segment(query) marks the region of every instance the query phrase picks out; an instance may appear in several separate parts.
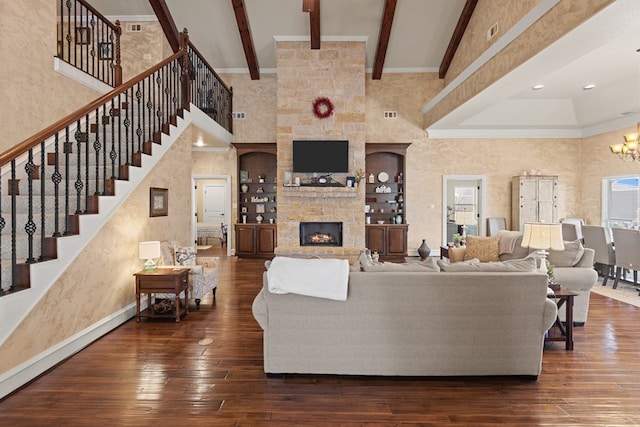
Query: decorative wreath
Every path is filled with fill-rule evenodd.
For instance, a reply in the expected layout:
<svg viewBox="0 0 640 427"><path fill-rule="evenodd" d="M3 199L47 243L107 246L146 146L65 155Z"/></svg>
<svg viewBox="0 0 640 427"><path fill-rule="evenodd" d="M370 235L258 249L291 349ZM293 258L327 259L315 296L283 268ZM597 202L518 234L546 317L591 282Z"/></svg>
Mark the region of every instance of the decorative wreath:
<svg viewBox="0 0 640 427"><path fill-rule="evenodd" d="M317 118L322 119L326 118L332 115L334 110L334 106L329 98L325 97L319 97L314 100L313 105L313 110L314 114Z"/></svg>

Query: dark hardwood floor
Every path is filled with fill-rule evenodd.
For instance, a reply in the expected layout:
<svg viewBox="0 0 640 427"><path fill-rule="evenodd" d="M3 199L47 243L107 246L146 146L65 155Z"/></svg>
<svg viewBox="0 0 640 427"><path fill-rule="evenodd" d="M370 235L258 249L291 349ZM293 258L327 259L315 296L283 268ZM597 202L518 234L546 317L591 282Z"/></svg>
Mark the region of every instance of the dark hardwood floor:
<svg viewBox="0 0 640 427"><path fill-rule="evenodd" d="M294 426L431 426L454 425L461 426L506 425L513 426L558 425L587 425L591 426L640 425L640 332L640 309L599 295L592 295L588 323L575 331L575 351L565 351L562 343L557 342L545 347L542 373L537 381L506 377L478 378L399 378L331 376L288 376L284 378L267 378L262 369L262 334L251 313L252 300L260 288L264 261L223 258L216 302L205 298L200 311L191 311L180 323L164 320L131 320L20 390L0 402L0 425L5 426ZM198 343L207 337L213 341L208 346Z"/></svg>

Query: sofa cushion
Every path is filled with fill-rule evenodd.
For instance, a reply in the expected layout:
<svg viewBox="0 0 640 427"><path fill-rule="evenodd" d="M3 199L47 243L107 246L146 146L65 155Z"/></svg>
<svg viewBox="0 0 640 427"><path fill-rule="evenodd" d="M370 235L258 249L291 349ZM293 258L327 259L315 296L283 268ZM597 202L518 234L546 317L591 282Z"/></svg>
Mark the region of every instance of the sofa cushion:
<svg viewBox="0 0 640 427"><path fill-rule="evenodd" d="M466 241L466 251L464 257L465 260L476 258L480 260L480 262L486 262L499 261L499 245L500 237L498 236L487 237L467 236Z"/></svg>
<svg viewBox="0 0 640 427"><path fill-rule="evenodd" d="M517 260L510 260L502 262L488 262L468 261L457 263L447 263L438 261L441 271L448 272L471 272L475 271L482 272L536 272L536 259L532 257L528 257Z"/></svg>
<svg viewBox="0 0 640 427"><path fill-rule="evenodd" d="M185 266L196 266L196 248L192 246L188 247L175 247L175 259L177 264Z"/></svg>
<svg viewBox="0 0 640 427"><path fill-rule="evenodd" d="M394 263L390 262L376 263L364 267L364 272L438 272L440 269L437 264L435 258L428 257L425 261L416 261L405 263Z"/></svg>
<svg viewBox="0 0 640 427"><path fill-rule="evenodd" d="M573 241L565 241L564 243L565 249L560 251L550 250L547 259L554 267L572 267L578 264L584 253L584 248L580 240Z"/></svg>

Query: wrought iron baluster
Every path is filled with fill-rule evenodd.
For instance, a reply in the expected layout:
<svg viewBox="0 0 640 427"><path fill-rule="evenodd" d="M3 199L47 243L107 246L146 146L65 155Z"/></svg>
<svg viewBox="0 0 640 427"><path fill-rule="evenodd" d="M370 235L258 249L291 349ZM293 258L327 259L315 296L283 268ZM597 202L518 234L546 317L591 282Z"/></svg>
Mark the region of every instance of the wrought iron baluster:
<svg viewBox="0 0 640 427"><path fill-rule="evenodd" d="M90 160L89 139L90 131L89 127L90 123L90 119L88 114L86 114L84 119L85 123L85 131L83 137L83 141L85 149L84 151L85 153L84 169L85 177L85 212L87 213L91 212L89 203L90 182ZM97 186L97 181L95 185Z"/></svg>
<svg viewBox="0 0 640 427"><path fill-rule="evenodd" d="M82 214L81 205L81 198L83 186L82 177L82 172L81 170L82 164L81 160L82 156L81 144L82 140L81 123L78 119L76 126L76 131L74 134L76 141L76 146L77 150L76 157L77 161L76 170L76 178L74 186L76 193L76 207L75 214Z"/></svg>
<svg viewBox="0 0 640 427"><path fill-rule="evenodd" d="M64 235L71 235L73 230L70 230L70 181L69 179L70 175L70 156L72 149L70 138L69 125L65 129L65 140L64 144L63 151L65 155L65 186L64 190L65 198L65 226Z"/></svg>
<svg viewBox="0 0 640 427"><path fill-rule="evenodd" d="M15 185L16 185L16 161L14 158L11 162L11 180L13 188L11 194L11 260L12 282L11 289L12 291L17 289L17 223L17 193Z"/></svg>
<svg viewBox="0 0 640 427"><path fill-rule="evenodd" d="M27 258L25 262L29 264L35 262L33 255L33 237L36 230L36 225L33 219L33 214L34 210L33 203L33 183L35 168L33 161L33 149L28 149L28 159L25 165L25 171L27 175L27 202L28 206L27 211L27 221L25 224L25 230L27 234L28 252ZM17 188L13 191L17 193Z"/></svg>
<svg viewBox="0 0 640 427"><path fill-rule="evenodd" d="M111 178L116 180L116 163L115 161L118 155L116 151L115 144L115 126L114 113L115 115L114 99L111 99L111 104L109 113L111 124L111 149L109 154L111 163Z"/></svg>
<svg viewBox="0 0 640 427"><path fill-rule="evenodd" d="M142 110L141 104L142 92L140 88L140 82L137 82L135 96L137 104L137 125L136 134L138 138L138 151L141 152L142 150L142 141L143 131L142 127L144 126L143 121L141 114L142 113L141 108Z"/></svg>
<svg viewBox="0 0 640 427"><path fill-rule="evenodd" d="M45 249L46 227L45 223L46 215L47 210L45 204L46 199L45 198L46 193L45 186L46 182L45 177L45 144L44 139L40 144L40 171L39 175L40 187L40 218L41 222L40 227L40 254L39 261L43 261L46 259L45 254Z"/></svg>
<svg viewBox="0 0 640 427"><path fill-rule="evenodd" d="M106 111L107 105L105 102L102 107L102 116L103 148L102 158L103 168L103 194L107 194L107 144L108 146L107 137L107 132L106 128L109 123L107 113Z"/></svg>
<svg viewBox="0 0 640 427"><path fill-rule="evenodd" d="M100 140L99 115L99 107L97 107L95 111L95 139L93 144L93 148L95 153L95 177L96 185L95 194L96 196L100 194L100 153L102 149L102 144Z"/></svg>
<svg viewBox="0 0 640 427"><path fill-rule="evenodd" d="M52 175L51 179L54 185L54 231L53 236L56 237L62 236L59 229L59 185L62 179L59 169L59 135L57 132L54 137L54 171Z"/></svg>

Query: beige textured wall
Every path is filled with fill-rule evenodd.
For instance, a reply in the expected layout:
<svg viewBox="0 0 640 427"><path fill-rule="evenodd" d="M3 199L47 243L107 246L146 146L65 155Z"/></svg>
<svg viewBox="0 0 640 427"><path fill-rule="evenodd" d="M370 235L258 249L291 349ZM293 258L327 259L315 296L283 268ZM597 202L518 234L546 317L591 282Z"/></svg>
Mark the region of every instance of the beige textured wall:
<svg viewBox="0 0 640 427"><path fill-rule="evenodd" d="M0 39L0 54L4 58L0 71L0 126L4 136L0 142L0 153L17 144L98 97L98 93L54 72L54 57L56 53L56 3L48 0L25 0L20 2L6 1L0 2L0 26L3 35Z"/></svg>
<svg viewBox="0 0 640 427"><path fill-rule="evenodd" d="M134 21L121 21L122 32L121 41L121 62L123 77L123 82L127 81L153 66L172 54L170 48L165 52L165 45L169 46L159 23L147 21L142 22ZM141 24L141 32L126 32L127 23ZM145 55L149 55L150 59L145 59Z"/></svg>
<svg viewBox="0 0 640 427"><path fill-rule="evenodd" d="M246 112L245 119L241 120L234 120L233 125L234 143L253 142L276 142L276 119L277 113L276 102L277 78L276 74L269 74L261 73L260 80L251 80L250 74L221 74L220 77L228 87L233 87L233 112Z"/></svg>
<svg viewBox="0 0 640 427"><path fill-rule="evenodd" d="M610 152L610 145L624 142L624 134L636 132L635 126L590 137L583 139L581 146L581 164L582 168L581 183L582 194L581 215L590 224L601 225L602 218L601 205L602 200L601 193L601 180L606 177L625 175L640 175L640 168L638 163L622 161Z"/></svg>
<svg viewBox="0 0 640 427"><path fill-rule="evenodd" d="M135 281L132 275L141 269L142 261L138 259L138 242L149 240L176 240L187 246L191 239L191 170L182 166L191 163L190 134L188 129L163 157L156 168L146 178L83 251L77 259L37 304L15 331L0 348L0 360L3 360L1 373L33 357L99 321L104 319L135 301ZM169 216L149 218L149 187L168 188L169 200L168 204Z"/></svg>
<svg viewBox="0 0 640 427"><path fill-rule="evenodd" d="M515 68L523 63L598 12L613 0L563 0L554 7L484 65L425 114L423 123L426 128L480 92ZM468 42L475 46L473 41L464 39L456 55L455 62L460 61L461 65L472 61L466 60L465 55L477 55L476 48L467 48ZM508 11L511 7L504 6L501 11Z"/></svg>

